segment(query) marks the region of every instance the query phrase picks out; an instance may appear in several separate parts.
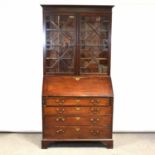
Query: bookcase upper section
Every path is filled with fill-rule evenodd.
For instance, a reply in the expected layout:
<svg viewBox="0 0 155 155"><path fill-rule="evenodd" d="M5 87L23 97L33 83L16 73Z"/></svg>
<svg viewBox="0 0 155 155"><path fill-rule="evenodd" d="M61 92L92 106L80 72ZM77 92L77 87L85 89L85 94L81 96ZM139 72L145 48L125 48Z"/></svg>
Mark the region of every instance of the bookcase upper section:
<svg viewBox="0 0 155 155"><path fill-rule="evenodd" d="M75 6L43 5L43 23L45 40L44 49L44 75L56 75L54 74L63 75L95 75L93 74L110 75L110 64L111 42L111 26L112 6Z"/></svg>

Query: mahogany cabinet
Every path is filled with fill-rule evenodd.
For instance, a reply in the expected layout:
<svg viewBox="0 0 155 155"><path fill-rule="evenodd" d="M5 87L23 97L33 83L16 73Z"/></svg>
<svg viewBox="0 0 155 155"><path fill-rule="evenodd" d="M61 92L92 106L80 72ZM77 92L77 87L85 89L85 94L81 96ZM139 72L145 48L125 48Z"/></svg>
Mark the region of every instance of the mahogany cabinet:
<svg viewBox="0 0 155 155"><path fill-rule="evenodd" d="M112 84L110 74L111 43L112 6L103 6L55 5L42 5L43 9L43 23L44 39L43 70L44 74L43 79L42 104L43 131L42 138L42 148L46 148L54 142L61 141L101 141L108 149L113 147L112 131L113 113L113 95Z"/></svg>

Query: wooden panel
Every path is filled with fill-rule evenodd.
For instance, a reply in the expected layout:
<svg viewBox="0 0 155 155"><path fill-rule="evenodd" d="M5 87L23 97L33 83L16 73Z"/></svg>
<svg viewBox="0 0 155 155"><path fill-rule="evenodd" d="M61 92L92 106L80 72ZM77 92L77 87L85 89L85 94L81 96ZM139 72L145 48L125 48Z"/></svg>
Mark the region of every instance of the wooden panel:
<svg viewBox="0 0 155 155"><path fill-rule="evenodd" d="M45 130L43 134L43 138L60 139L71 139L69 138L74 139L100 139L104 138L108 139L112 138L112 131L111 127L109 128L97 127L83 126L85 127L81 126L56 126L58 127L54 127L46 129Z"/></svg>
<svg viewBox="0 0 155 155"><path fill-rule="evenodd" d="M95 114L100 115L112 114L112 106L108 106L106 107L44 107L44 114L47 115L63 115L61 114L66 115L97 115Z"/></svg>
<svg viewBox="0 0 155 155"><path fill-rule="evenodd" d="M45 103L46 105L57 106L68 106L72 105L81 106L105 106L110 105L110 101L109 98L70 98L58 97L55 97L51 98L47 98Z"/></svg>
<svg viewBox="0 0 155 155"><path fill-rule="evenodd" d="M71 76L44 76L43 87L43 96L77 96L86 97L90 96L107 97L113 97L113 95L111 79L109 76L101 77L103 76L77 76L79 77Z"/></svg>
<svg viewBox="0 0 155 155"><path fill-rule="evenodd" d="M108 127L106 126L111 126L112 121L112 117L111 115L97 116L82 116L78 115L80 116L45 116L44 121L44 125L49 128L49 127L65 125L97 125L104 126Z"/></svg>

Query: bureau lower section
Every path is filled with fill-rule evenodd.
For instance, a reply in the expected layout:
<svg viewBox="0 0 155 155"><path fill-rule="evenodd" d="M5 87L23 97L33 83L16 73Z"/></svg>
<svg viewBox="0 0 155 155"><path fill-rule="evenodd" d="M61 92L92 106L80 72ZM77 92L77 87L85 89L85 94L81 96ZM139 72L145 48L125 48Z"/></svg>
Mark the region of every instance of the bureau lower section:
<svg viewBox="0 0 155 155"><path fill-rule="evenodd" d="M67 97L68 98L62 97L44 97L43 100L43 133L42 148L47 148L51 142L62 141L100 141L104 143L108 148L112 148L113 146L112 135L112 121L113 103L113 99L111 98L83 98L77 97L73 98Z"/></svg>

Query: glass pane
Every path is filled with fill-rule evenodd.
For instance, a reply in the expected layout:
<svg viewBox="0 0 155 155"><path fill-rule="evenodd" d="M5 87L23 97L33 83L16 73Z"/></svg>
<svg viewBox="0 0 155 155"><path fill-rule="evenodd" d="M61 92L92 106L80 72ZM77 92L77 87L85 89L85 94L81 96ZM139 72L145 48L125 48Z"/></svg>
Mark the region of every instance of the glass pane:
<svg viewBox="0 0 155 155"><path fill-rule="evenodd" d="M76 28L75 16L61 15L57 15L53 16L47 16L46 19L46 48L47 52L46 59L46 72L47 74L58 73L66 73L70 74L74 72L74 67L75 39L75 32L76 32L75 28Z"/></svg>
<svg viewBox="0 0 155 155"><path fill-rule="evenodd" d="M80 19L80 72L84 74L93 74L100 73L107 74L108 72L108 53L109 49L108 44L108 32L110 20L109 22L108 18L100 16L81 16Z"/></svg>

